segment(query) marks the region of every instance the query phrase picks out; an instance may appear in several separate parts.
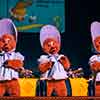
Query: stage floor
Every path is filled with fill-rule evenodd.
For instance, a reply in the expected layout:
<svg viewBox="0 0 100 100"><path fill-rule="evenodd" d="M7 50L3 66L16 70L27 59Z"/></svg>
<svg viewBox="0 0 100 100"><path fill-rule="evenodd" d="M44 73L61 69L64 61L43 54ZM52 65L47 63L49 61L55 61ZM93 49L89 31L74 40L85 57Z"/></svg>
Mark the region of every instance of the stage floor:
<svg viewBox="0 0 100 100"><path fill-rule="evenodd" d="M72 96L74 97L1 97L0 100L100 100L100 97L76 97Z"/></svg>

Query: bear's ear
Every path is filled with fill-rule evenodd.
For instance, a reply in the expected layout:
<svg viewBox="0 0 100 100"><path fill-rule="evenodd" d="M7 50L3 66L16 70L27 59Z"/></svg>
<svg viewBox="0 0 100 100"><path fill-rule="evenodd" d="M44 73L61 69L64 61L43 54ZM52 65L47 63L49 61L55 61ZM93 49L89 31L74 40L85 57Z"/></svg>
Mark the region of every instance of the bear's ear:
<svg viewBox="0 0 100 100"><path fill-rule="evenodd" d="M12 34L14 37L17 43L17 30L14 24L11 19L4 18L6 19L1 19L0 22L0 36L2 36L4 34Z"/></svg>
<svg viewBox="0 0 100 100"><path fill-rule="evenodd" d="M60 34L60 33L56 27L52 25L46 25L42 27L40 31L40 41L42 48L43 46L44 41L48 38L52 38L56 39L57 42L58 40L59 45L61 43Z"/></svg>

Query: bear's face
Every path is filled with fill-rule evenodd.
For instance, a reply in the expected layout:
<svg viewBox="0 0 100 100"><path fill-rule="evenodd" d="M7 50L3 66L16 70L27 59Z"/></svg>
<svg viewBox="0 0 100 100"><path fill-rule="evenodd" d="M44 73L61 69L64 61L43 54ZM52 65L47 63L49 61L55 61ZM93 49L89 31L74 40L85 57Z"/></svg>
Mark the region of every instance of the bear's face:
<svg viewBox="0 0 100 100"><path fill-rule="evenodd" d="M97 51L98 52L100 52L100 36L99 36L95 38L94 42L95 48Z"/></svg>
<svg viewBox="0 0 100 100"><path fill-rule="evenodd" d="M9 34L4 34L3 36L2 34L1 40L3 43L4 44L2 49L4 50L2 51L8 52L13 50L16 46L16 40L15 40L13 35Z"/></svg>
<svg viewBox="0 0 100 100"><path fill-rule="evenodd" d="M45 40L43 44L43 49L46 53L50 54L54 54L58 53L60 49L60 45L56 40L52 38L49 38Z"/></svg>

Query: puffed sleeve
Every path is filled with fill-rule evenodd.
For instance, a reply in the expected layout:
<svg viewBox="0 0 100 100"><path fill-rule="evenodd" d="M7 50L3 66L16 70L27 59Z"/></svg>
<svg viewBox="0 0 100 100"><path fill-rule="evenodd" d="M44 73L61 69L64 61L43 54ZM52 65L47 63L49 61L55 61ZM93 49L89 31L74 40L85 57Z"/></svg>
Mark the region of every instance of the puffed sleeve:
<svg viewBox="0 0 100 100"><path fill-rule="evenodd" d="M24 57L21 53L17 52L16 54L15 52L15 59L18 59L24 61Z"/></svg>
<svg viewBox="0 0 100 100"><path fill-rule="evenodd" d="M49 62L49 59L47 55L41 55L39 59L38 58L38 62L42 64L42 63Z"/></svg>
<svg viewBox="0 0 100 100"><path fill-rule="evenodd" d="M90 57L89 62L89 64L92 64L93 62L98 60L97 57L97 55L92 55L94 56Z"/></svg>

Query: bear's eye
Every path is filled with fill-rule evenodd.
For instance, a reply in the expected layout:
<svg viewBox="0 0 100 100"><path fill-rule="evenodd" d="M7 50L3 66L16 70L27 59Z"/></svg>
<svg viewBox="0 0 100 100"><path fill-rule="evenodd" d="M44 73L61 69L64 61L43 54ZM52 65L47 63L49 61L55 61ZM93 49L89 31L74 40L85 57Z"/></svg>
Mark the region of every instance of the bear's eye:
<svg viewBox="0 0 100 100"><path fill-rule="evenodd" d="M96 46L96 48L99 48L99 46Z"/></svg>
<svg viewBox="0 0 100 100"><path fill-rule="evenodd" d="M10 41L9 37L8 39L5 39L5 43L9 43Z"/></svg>
<svg viewBox="0 0 100 100"><path fill-rule="evenodd" d="M51 42L48 42L48 46L51 46Z"/></svg>
<svg viewBox="0 0 100 100"><path fill-rule="evenodd" d="M5 38L7 39L2 39L2 42L7 44L8 43L11 41L9 38Z"/></svg>
<svg viewBox="0 0 100 100"><path fill-rule="evenodd" d="M48 47L51 46L49 42L48 44Z"/></svg>
<svg viewBox="0 0 100 100"><path fill-rule="evenodd" d="M100 40L98 43L100 44Z"/></svg>

